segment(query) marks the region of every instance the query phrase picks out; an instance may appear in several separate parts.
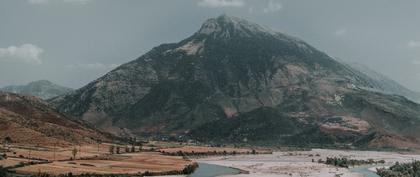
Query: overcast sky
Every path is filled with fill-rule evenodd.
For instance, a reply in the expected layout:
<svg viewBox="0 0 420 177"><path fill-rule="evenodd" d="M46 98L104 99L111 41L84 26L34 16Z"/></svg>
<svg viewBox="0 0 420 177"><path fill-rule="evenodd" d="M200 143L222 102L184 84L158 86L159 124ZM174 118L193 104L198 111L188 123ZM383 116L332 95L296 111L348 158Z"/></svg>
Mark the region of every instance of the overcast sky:
<svg viewBox="0 0 420 177"><path fill-rule="evenodd" d="M24 84L33 80L46 79L64 86L78 88L99 77L119 65L132 60L138 57L159 44L179 41L194 33L207 18L215 17L223 13L248 19L279 31L299 37L315 47L333 56L343 60L361 63L397 81L413 90L420 91L420 1L414 0L396 1L392 0L247 0L0 0L0 87L12 84Z"/></svg>

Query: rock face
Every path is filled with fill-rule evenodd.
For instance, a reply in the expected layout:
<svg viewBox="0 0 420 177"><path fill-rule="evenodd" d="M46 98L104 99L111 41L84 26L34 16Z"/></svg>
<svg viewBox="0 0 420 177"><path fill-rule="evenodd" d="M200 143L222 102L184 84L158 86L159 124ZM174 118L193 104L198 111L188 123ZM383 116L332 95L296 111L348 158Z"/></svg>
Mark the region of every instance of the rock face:
<svg viewBox="0 0 420 177"><path fill-rule="evenodd" d="M35 144L51 146L53 145L66 146L73 144L80 144L95 143L99 140L104 141L109 141L110 136L106 135L87 125L79 120L72 119L64 115L57 112L46 103L36 97L16 94L12 93L0 92L0 138L10 137L14 143L37 145Z"/></svg>
<svg viewBox="0 0 420 177"><path fill-rule="evenodd" d="M7 86L0 89L1 90L7 92L9 92L21 94L25 94L35 96L45 100L67 93L73 90L73 89L60 86L49 81L45 80L41 80L37 81L31 82L26 85L19 85Z"/></svg>
<svg viewBox="0 0 420 177"><path fill-rule="evenodd" d="M339 62L301 40L266 28L254 23L239 18L224 15L207 20L198 31L190 37L177 43L159 45L137 59L122 65L102 77L71 93L50 101L61 112L68 113L94 123L104 129L117 133L122 130L145 136L172 135L180 135L208 142L268 144L324 145L351 144L362 146L370 146L372 141L379 142L381 137L388 135L404 140L415 142L420 136L416 131L420 124L420 106L400 96L390 95L375 92L366 88L376 88L374 79Z"/></svg>

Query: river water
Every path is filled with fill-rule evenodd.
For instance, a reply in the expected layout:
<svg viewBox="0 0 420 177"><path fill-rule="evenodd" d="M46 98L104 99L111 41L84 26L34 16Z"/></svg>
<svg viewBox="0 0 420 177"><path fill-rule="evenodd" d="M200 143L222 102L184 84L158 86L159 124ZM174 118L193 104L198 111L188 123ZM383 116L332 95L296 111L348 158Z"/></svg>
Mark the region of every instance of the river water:
<svg viewBox="0 0 420 177"><path fill-rule="evenodd" d="M362 166L358 167L350 168L350 171L353 172L359 173L364 175L364 177L380 177L380 176L376 174L376 173L369 170L369 168L376 167L374 166Z"/></svg>
<svg viewBox="0 0 420 177"><path fill-rule="evenodd" d="M197 163L199 164L199 168L192 174L187 177L216 177L222 175L227 175L238 174L241 172L238 170L227 167L203 163ZM348 169L352 172L354 172L359 173L364 175L364 177L381 177L375 173L369 170L369 168L374 167L376 166L359 166L361 167L356 167Z"/></svg>
<svg viewBox="0 0 420 177"><path fill-rule="evenodd" d="M203 163L197 163L199 164L199 168L198 168L191 174L187 176L190 177L214 177L222 175L224 175L239 174L240 172L239 170L227 167L216 165L209 164Z"/></svg>

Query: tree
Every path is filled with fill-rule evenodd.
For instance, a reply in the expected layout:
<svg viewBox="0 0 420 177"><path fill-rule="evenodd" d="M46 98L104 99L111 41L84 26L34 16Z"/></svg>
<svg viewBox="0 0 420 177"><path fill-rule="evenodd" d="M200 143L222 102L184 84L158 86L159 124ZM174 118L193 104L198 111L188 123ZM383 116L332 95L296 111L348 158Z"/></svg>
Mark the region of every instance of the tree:
<svg viewBox="0 0 420 177"><path fill-rule="evenodd" d="M140 142L138 143L139 149L140 153L142 150L142 146L144 145Z"/></svg>
<svg viewBox="0 0 420 177"><path fill-rule="evenodd" d="M120 154L120 148L121 147L117 146L116 151L117 154Z"/></svg>
<svg viewBox="0 0 420 177"><path fill-rule="evenodd" d="M76 154L77 156L78 151L76 147L74 147L72 151L73 159L76 159Z"/></svg>
<svg viewBox="0 0 420 177"><path fill-rule="evenodd" d="M0 167L0 176L2 177L6 177L7 175L7 169L1 166Z"/></svg>
<svg viewBox="0 0 420 177"><path fill-rule="evenodd" d="M4 139L4 143L7 145L11 144L12 143L12 139L9 137L5 137Z"/></svg>
<svg viewBox="0 0 420 177"><path fill-rule="evenodd" d="M109 150L110 154L114 154L115 148L114 144L113 146L112 144L110 147L109 145Z"/></svg>
<svg viewBox="0 0 420 177"><path fill-rule="evenodd" d="M97 147L98 155L100 152L100 145L102 142L99 138L97 141Z"/></svg>
<svg viewBox="0 0 420 177"><path fill-rule="evenodd" d="M254 154L256 154L256 150L254 149L252 149L252 154L256 155Z"/></svg>
<svg viewBox="0 0 420 177"><path fill-rule="evenodd" d="M6 150L10 150L10 146L8 146L12 143L12 139L9 137L5 137L3 140L3 149L5 154L6 152Z"/></svg>

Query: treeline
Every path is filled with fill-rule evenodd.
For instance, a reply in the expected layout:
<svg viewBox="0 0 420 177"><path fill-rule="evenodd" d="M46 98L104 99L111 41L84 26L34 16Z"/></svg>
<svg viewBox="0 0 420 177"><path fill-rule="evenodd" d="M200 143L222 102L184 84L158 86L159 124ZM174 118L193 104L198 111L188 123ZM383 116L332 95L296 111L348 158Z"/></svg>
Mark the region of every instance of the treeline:
<svg viewBox="0 0 420 177"><path fill-rule="evenodd" d="M388 169L384 168L381 168L377 169L377 174L382 177L420 177L420 161L414 161L414 162L402 164L396 162L396 164L392 166Z"/></svg>
<svg viewBox="0 0 420 177"><path fill-rule="evenodd" d="M251 154L255 155L261 153L255 150L251 150L253 151L242 152L232 151L212 151L204 152L186 151L182 151L170 152L160 151L163 155L176 156L204 156L221 155L232 155L247 154Z"/></svg>
<svg viewBox="0 0 420 177"><path fill-rule="evenodd" d="M376 161L372 159L364 160L349 159L345 158L332 157L327 157L326 161L324 162L321 160L318 162L328 164L326 165L331 165L339 167L349 168L351 166L367 165L372 164L383 164L386 162L383 160Z"/></svg>

